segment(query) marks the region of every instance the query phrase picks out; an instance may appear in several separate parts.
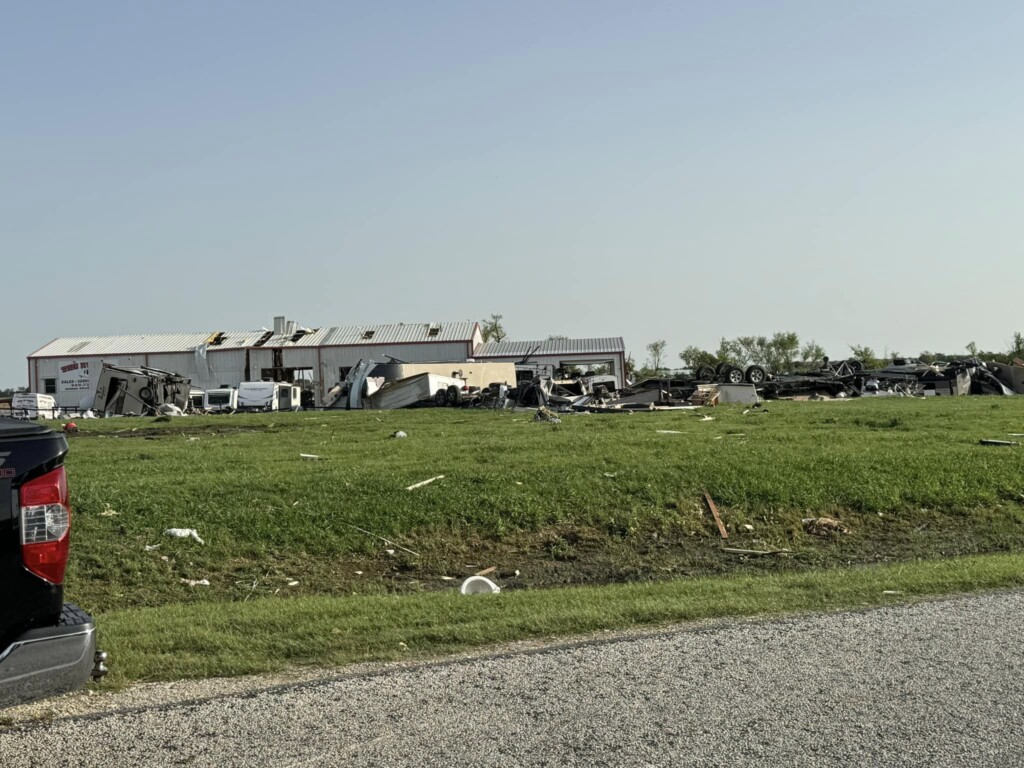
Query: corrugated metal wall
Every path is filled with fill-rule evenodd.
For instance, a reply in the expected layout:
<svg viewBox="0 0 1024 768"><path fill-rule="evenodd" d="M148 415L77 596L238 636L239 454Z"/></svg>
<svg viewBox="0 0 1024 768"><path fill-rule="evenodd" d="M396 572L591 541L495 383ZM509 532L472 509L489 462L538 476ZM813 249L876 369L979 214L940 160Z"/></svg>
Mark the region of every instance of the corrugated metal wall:
<svg viewBox="0 0 1024 768"><path fill-rule="evenodd" d="M58 390L55 396L60 407L77 408L82 399L93 392L103 363L125 366L148 366L174 372L191 379L194 389L209 389L221 386L236 386L244 380L260 380L263 369L273 368L274 350L265 348L249 349L249 371L246 375L246 350L209 348L204 359L192 352L158 353L97 357L48 359L40 358L29 359L29 382L31 391L45 393L45 379L57 379ZM313 379L319 383L321 396L339 379L341 368L354 366L362 359L387 360L387 354L409 363L430 362L464 362L470 354L466 342L445 342L441 343L313 348L286 348L281 350L284 368L310 368Z"/></svg>

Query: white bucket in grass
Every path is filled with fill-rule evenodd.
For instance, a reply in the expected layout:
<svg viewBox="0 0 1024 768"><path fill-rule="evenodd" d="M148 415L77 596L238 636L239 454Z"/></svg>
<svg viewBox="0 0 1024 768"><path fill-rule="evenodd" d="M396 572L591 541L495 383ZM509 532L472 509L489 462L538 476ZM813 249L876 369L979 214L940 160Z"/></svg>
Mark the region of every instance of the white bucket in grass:
<svg viewBox="0 0 1024 768"><path fill-rule="evenodd" d="M481 576L471 576L462 583L460 590L461 594L466 595L489 594L496 594L500 592L500 587L489 579Z"/></svg>

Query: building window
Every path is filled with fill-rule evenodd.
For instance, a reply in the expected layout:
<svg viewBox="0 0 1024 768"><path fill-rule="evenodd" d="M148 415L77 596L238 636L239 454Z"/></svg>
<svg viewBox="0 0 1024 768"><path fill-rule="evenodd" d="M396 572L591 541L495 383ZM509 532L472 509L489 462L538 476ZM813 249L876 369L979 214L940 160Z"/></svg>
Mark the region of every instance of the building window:
<svg viewBox="0 0 1024 768"><path fill-rule="evenodd" d="M52 395L57 393L56 378L48 378L44 380L44 394Z"/></svg>

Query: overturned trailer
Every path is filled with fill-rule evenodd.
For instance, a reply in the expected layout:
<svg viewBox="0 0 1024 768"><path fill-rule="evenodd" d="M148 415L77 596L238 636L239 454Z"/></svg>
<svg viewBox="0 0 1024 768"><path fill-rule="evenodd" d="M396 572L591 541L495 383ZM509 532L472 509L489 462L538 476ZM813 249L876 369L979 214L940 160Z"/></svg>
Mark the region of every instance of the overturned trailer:
<svg viewBox="0 0 1024 768"><path fill-rule="evenodd" d="M190 404L191 380L174 373L155 368L145 367L130 368L104 364L98 379L93 401L93 409L97 414L106 416L119 415L153 415L161 405L172 405L184 411Z"/></svg>

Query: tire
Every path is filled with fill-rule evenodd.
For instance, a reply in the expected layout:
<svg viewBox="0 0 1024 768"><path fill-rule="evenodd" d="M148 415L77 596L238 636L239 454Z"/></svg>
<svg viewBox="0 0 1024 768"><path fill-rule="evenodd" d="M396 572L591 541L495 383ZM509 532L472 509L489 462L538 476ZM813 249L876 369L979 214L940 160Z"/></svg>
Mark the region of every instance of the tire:
<svg viewBox="0 0 1024 768"><path fill-rule="evenodd" d="M148 403L153 401L153 390L147 386L139 389L139 396L141 400Z"/></svg>
<svg viewBox="0 0 1024 768"><path fill-rule="evenodd" d="M452 407L458 406L462 400L462 392L454 385L450 385L446 391L446 404Z"/></svg>
<svg viewBox="0 0 1024 768"><path fill-rule="evenodd" d="M767 377L767 372L762 366L756 365L751 365L746 369L745 378L747 382L756 385L763 384Z"/></svg>
<svg viewBox="0 0 1024 768"><path fill-rule="evenodd" d="M438 389L434 397L434 401L436 406L440 407L444 407L446 404L446 399L447 395L446 390L442 389Z"/></svg>
<svg viewBox="0 0 1024 768"><path fill-rule="evenodd" d="M708 366L702 366L697 369L696 374L696 379L699 381L712 381L715 377L715 369Z"/></svg>
<svg viewBox="0 0 1024 768"><path fill-rule="evenodd" d="M850 358L852 359L847 360L847 364L850 369L855 372L859 372L864 370L864 364L861 360Z"/></svg>
<svg viewBox="0 0 1024 768"><path fill-rule="evenodd" d="M734 384L741 384L744 380L744 373L743 369L732 366L725 371L724 377L727 383Z"/></svg>
<svg viewBox="0 0 1024 768"><path fill-rule="evenodd" d="M732 364L725 362L720 362L716 367L714 372L716 376L724 376L728 371Z"/></svg>

